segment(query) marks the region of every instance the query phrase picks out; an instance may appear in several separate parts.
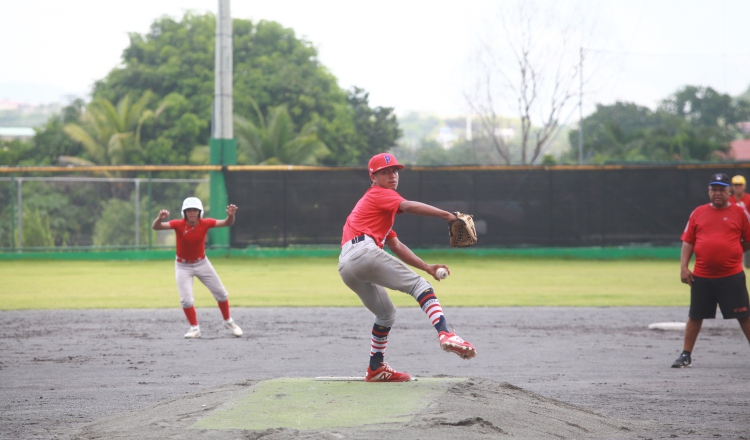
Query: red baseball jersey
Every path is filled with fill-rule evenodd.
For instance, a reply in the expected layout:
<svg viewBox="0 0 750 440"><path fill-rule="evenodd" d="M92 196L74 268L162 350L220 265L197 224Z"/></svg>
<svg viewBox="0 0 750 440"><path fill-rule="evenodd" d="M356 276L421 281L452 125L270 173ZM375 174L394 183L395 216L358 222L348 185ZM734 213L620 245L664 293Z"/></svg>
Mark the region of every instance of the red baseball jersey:
<svg viewBox="0 0 750 440"><path fill-rule="evenodd" d="M750 242L750 218L748 212L733 205L723 209L716 209L709 204L697 207L692 213L681 237L682 241L693 244L696 260L693 272L695 276L707 278L717 278L730 276L743 271L743 253L741 240Z"/></svg>
<svg viewBox="0 0 750 440"><path fill-rule="evenodd" d="M373 238L381 249L386 240L397 236L396 232L392 229L396 214L400 214L399 206L405 199L398 194L395 190L383 188L378 186L371 186L358 202L347 219L343 229L342 246L353 238L364 234Z"/></svg>
<svg viewBox="0 0 750 440"><path fill-rule="evenodd" d="M188 225L185 219L178 219L169 221L169 227L175 231L176 239L176 253L177 257L187 260L195 260L205 256L205 243L208 230L216 226L217 220L212 218L200 219L195 227Z"/></svg>
<svg viewBox="0 0 750 440"><path fill-rule="evenodd" d="M750 211L750 194L746 193L745 193L740 201L736 197L736 195L732 195L730 198L730 202L731 202L736 205L744 207L744 209L748 210L749 213Z"/></svg>

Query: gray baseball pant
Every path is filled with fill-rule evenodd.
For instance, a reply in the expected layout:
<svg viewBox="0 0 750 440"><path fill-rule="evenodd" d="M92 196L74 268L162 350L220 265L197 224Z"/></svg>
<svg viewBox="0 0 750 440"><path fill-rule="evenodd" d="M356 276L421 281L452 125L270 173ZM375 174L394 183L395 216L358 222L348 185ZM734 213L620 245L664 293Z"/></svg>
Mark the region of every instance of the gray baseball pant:
<svg viewBox="0 0 750 440"><path fill-rule="evenodd" d="M175 262L175 273L177 285L180 296L180 302L183 308L188 308L194 305L193 285L195 276L205 285L215 298L217 302L225 302L228 298L228 293L226 289L223 285L217 273L207 258L198 262L190 264Z"/></svg>
<svg viewBox="0 0 750 440"><path fill-rule="evenodd" d="M396 309L385 288L396 290L409 294L416 299L421 293L432 287L428 281L417 274L403 262L378 247L372 238L367 236L364 241L354 244L347 242L343 247L340 255L338 269L341 277L345 284L358 295L363 303L375 316L375 324L391 328L395 321Z"/></svg>

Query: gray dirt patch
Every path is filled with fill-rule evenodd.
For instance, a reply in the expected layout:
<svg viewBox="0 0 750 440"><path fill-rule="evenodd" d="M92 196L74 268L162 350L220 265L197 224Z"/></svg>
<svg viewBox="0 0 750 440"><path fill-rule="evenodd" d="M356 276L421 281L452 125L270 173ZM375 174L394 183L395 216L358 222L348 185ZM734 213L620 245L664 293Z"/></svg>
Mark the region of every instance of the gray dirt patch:
<svg viewBox="0 0 750 440"><path fill-rule="evenodd" d="M684 370L668 368L682 349L681 332L647 330L649 323L685 320L687 308L446 308L446 315L458 334L478 347L478 357L467 362L440 350L434 330L419 308L401 308L388 344L387 361L396 368L422 377L472 377L472 386L451 391L390 438L492 438L496 437L557 438L603 437L596 431L629 438L749 438L750 350L735 320L706 321L693 355L693 366ZM126 428L117 435L135 439L194 416L194 411L175 412L176 417L166 421L159 417L159 408L178 408L203 395L222 402L257 380L282 377L351 376L363 375L369 351L372 316L362 308L235 308L232 315L245 331L243 338L233 338L221 327L218 309L198 309L204 339L192 341L181 338L187 329L180 309L153 310L57 310L0 312L0 438L99 438L96 429L106 419ZM355 432L309 432L280 429L241 433L243 438L362 438ZM145 418L136 423L128 417L138 414ZM206 431L195 438L212 435Z"/></svg>

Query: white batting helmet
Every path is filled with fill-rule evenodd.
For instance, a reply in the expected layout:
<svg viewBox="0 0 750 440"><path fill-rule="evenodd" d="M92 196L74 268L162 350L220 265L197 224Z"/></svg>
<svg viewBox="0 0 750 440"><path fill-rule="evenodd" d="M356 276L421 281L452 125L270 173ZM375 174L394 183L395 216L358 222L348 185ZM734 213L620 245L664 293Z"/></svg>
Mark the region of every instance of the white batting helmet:
<svg viewBox="0 0 750 440"><path fill-rule="evenodd" d="M182 213L182 218L185 218L185 210L192 208L200 210L200 218L203 218L204 209L201 200L196 197L187 197L183 202L181 211Z"/></svg>

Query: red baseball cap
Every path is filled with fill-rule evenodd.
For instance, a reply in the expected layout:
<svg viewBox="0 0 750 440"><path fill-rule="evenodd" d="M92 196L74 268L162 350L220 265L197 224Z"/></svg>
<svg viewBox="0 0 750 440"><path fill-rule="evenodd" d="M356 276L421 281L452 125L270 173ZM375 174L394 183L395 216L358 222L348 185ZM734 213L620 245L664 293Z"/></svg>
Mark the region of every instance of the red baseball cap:
<svg viewBox="0 0 750 440"><path fill-rule="evenodd" d="M369 172L371 175L376 172L382 169L390 167L395 167L400 170L404 168L404 166L399 164L395 156L389 153L381 153L376 155L371 158L368 164Z"/></svg>

